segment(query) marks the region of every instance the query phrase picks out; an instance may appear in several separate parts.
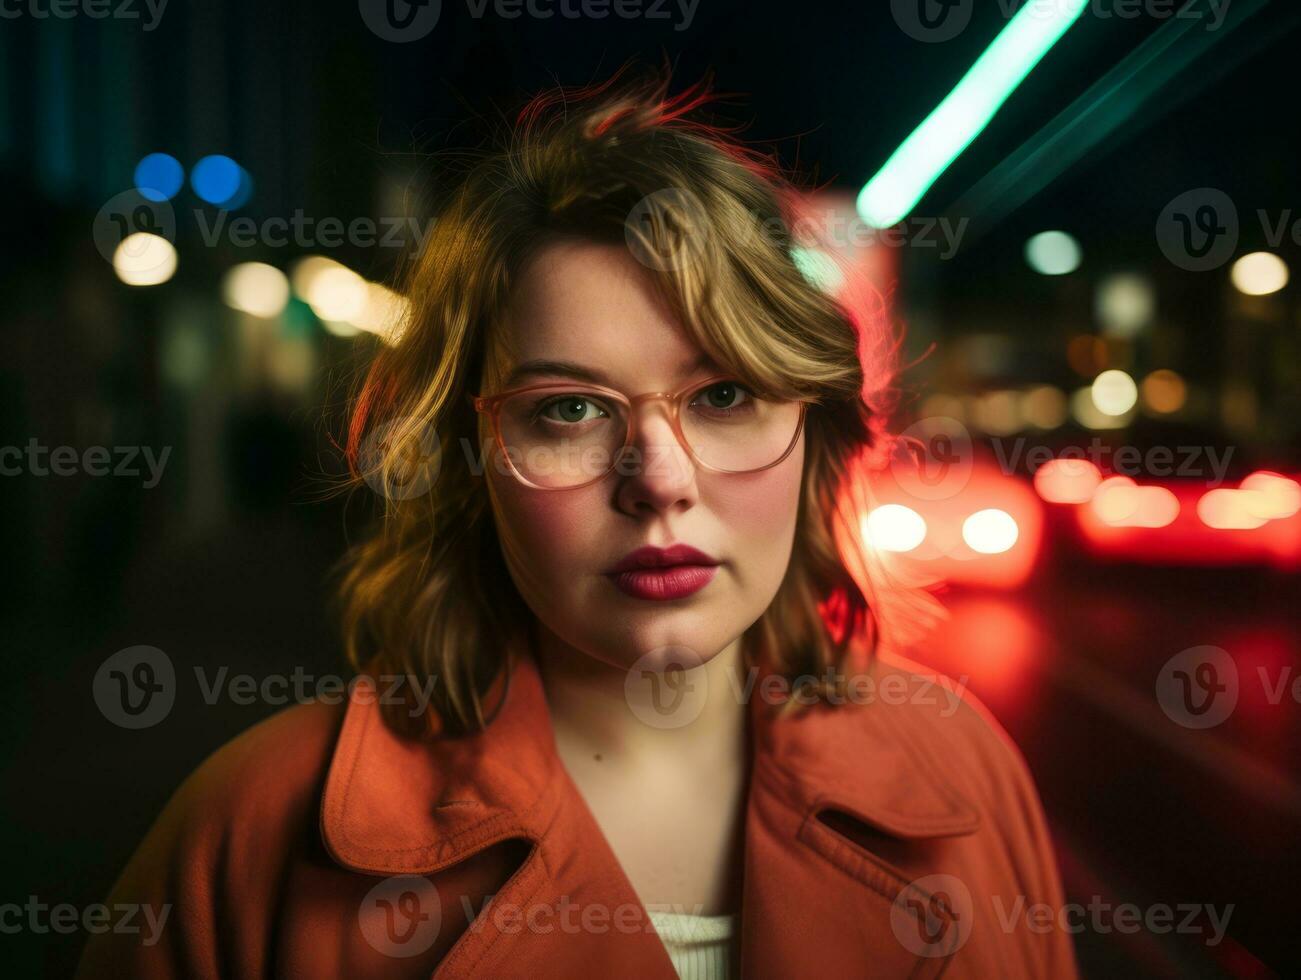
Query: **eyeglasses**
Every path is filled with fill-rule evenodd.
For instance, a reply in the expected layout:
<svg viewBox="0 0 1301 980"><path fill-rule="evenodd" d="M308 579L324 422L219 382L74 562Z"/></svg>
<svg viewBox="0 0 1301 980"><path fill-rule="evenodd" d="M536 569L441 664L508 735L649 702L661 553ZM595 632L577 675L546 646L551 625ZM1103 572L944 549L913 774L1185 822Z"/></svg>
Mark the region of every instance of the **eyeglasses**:
<svg viewBox="0 0 1301 980"><path fill-rule="evenodd" d="M587 383L551 382L527 386L487 396L470 396L476 412L488 414L495 441L515 478L535 489L575 489L595 482L617 467L623 473L637 472L637 452L633 446L635 406L662 399L668 403L668 418L677 439L696 465L713 472L737 474L765 470L783 461L795 447L806 413L806 401L760 399L734 379L718 376L674 392L649 392L630 397L615 389Z"/></svg>

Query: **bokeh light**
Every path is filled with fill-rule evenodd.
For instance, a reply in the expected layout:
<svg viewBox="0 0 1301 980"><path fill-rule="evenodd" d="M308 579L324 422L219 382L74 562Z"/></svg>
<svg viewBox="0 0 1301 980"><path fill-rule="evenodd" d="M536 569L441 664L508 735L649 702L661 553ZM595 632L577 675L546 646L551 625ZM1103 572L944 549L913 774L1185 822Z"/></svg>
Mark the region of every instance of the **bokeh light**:
<svg viewBox="0 0 1301 980"><path fill-rule="evenodd" d="M138 232L125 237L114 252L113 267L119 279L128 285L143 286L158 285L171 279L177 269L178 259L175 247L166 238L146 232Z"/></svg>
<svg viewBox="0 0 1301 980"><path fill-rule="evenodd" d="M1103 481L1099 486L1089 506L1103 523L1117 527L1161 528L1173 524L1180 512L1180 504L1175 494L1166 487L1137 485L1130 477L1116 476Z"/></svg>
<svg viewBox="0 0 1301 980"><path fill-rule="evenodd" d="M1075 458L1057 458L1049 461L1036 470L1034 476L1034 486L1041 498L1050 503L1069 504L1081 504L1090 501L1102 480L1101 474L1097 466L1088 460Z"/></svg>
<svg viewBox="0 0 1301 980"><path fill-rule="evenodd" d="M1082 262L1082 251L1076 239L1062 231L1046 231L1031 237L1025 247L1025 259L1032 269L1040 274L1054 276L1068 274L1077 270Z"/></svg>
<svg viewBox="0 0 1301 980"><path fill-rule="evenodd" d="M204 201L217 206L229 206L238 201L244 182L243 170L234 160L227 156L216 154L203 157L192 168L190 177L192 189Z"/></svg>
<svg viewBox="0 0 1301 980"><path fill-rule="evenodd" d="M1261 527L1268 522L1266 518L1259 517L1251 511L1251 496L1239 490L1220 488L1209 491L1200 498L1197 505L1197 513L1202 522L1211 528L1227 530L1246 530Z"/></svg>
<svg viewBox="0 0 1301 980"><path fill-rule="evenodd" d="M919 546L925 538L927 529L926 523L920 514L908 507L897 504L885 504L873 509L865 518L863 524L863 535L869 545L878 550L892 552L908 552Z"/></svg>
<svg viewBox="0 0 1301 980"><path fill-rule="evenodd" d="M1121 475L1107 478L1099 484L1089 504L1100 520L1107 524L1118 525L1134 515L1138 508L1140 496L1137 485L1132 478Z"/></svg>
<svg viewBox="0 0 1301 980"><path fill-rule="evenodd" d="M1098 286L1096 300L1096 313L1105 335L1123 338L1133 338L1149 326L1155 314L1156 304L1155 290L1147 277L1132 273L1119 273L1107 277Z"/></svg>
<svg viewBox="0 0 1301 980"><path fill-rule="evenodd" d="M1140 385L1144 405L1151 411L1161 414L1172 414L1183 408L1187 399L1187 386L1180 374L1168 369L1158 369L1148 374Z"/></svg>
<svg viewBox="0 0 1301 980"><path fill-rule="evenodd" d="M305 298L315 314L323 321L338 321L348 323L363 313L368 299L368 284L360 275L341 265L324 269L314 276Z"/></svg>
<svg viewBox="0 0 1301 980"><path fill-rule="evenodd" d="M410 314L410 302L405 298L379 283L367 283L367 298L360 312L351 318L349 322L360 330L374 334L389 343L395 342L400 336Z"/></svg>
<svg viewBox="0 0 1301 980"><path fill-rule="evenodd" d="M283 272L268 264L257 262L249 262L236 265L227 271L222 282L222 299L228 306L255 316L267 318L277 316L285 309L290 297L289 283Z"/></svg>
<svg viewBox="0 0 1301 980"><path fill-rule="evenodd" d="M177 159L166 153L151 153L142 158L135 168L134 177L135 186L142 196L149 200L159 202L169 200L178 193L184 182L184 169Z"/></svg>
<svg viewBox="0 0 1301 980"><path fill-rule="evenodd" d="M1038 385L1022 393L1019 402L1019 414L1024 425L1046 431L1058 428L1065 422L1067 414L1067 401L1065 393L1060 389L1051 385Z"/></svg>
<svg viewBox="0 0 1301 980"><path fill-rule="evenodd" d="M1156 486L1141 486L1138 507L1127 523L1131 526L1154 528L1167 527L1178 518L1180 511L1180 504L1176 495L1166 487Z"/></svg>
<svg viewBox="0 0 1301 980"><path fill-rule="evenodd" d="M318 255L309 255L295 261L291 266L289 276L293 293L306 302L311 293L313 284L317 276L327 270L337 268L344 268L341 264L332 259Z"/></svg>
<svg viewBox="0 0 1301 980"><path fill-rule="evenodd" d="M1135 406L1138 396L1137 386L1132 378L1126 373L1115 368L1098 374L1091 387L1091 396L1094 405L1101 414L1115 417L1123 416Z"/></svg>
<svg viewBox="0 0 1301 980"><path fill-rule="evenodd" d="M1301 510L1301 486L1294 480L1270 471L1258 471L1245 478L1240 485L1247 510L1256 517L1269 520L1279 520L1289 518Z"/></svg>
<svg viewBox="0 0 1301 980"><path fill-rule="evenodd" d="M354 338L360 335L361 330L350 322L339 320L322 319L322 325L326 332L334 336L342 338Z"/></svg>
<svg viewBox="0 0 1301 980"><path fill-rule="evenodd" d="M1256 252L1242 257L1232 266L1231 277L1234 286L1245 295L1260 296L1272 294L1284 288L1289 282L1290 272L1286 263L1279 256L1266 252Z"/></svg>
<svg viewBox="0 0 1301 980"><path fill-rule="evenodd" d="M990 508L975 512L962 523L962 539L974 551L984 554L998 554L1010 550L1015 544L1019 536L1019 529L1013 517L1005 511L997 508Z"/></svg>
<svg viewBox="0 0 1301 980"><path fill-rule="evenodd" d="M997 390L982 394L975 401L972 407L972 423L985 432L994 435L1008 435L1017 431L1021 426L1021 418L1019 410L1019 401L1017 393L1009 390Z"/></svg>

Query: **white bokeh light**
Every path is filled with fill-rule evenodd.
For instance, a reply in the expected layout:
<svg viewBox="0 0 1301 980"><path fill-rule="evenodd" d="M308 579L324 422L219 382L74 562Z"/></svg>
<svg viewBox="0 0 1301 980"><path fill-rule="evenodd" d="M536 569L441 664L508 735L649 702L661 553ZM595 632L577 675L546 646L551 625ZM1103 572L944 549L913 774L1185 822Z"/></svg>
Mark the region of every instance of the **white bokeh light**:
<svg viewBox="0 0 1301 980"><path fill-rule="evenodd" d="M1003 510L994 508L974 512L964 522L962 528L962 536L967 545L973 550L983 554L996 554L1008 551L1014 546L1019 536L1019 529L1015 520L1010 514Z"/></svg>
<svg viewBox="0 0 1301 980"><path fill-rule="evenodd" d="M886 504L873 509L862 523L864 536L870 546L882 551L897 552L911 551L920 545L925 538L927 529L925 521L920 514L908 507L896 504Z"/></svg>

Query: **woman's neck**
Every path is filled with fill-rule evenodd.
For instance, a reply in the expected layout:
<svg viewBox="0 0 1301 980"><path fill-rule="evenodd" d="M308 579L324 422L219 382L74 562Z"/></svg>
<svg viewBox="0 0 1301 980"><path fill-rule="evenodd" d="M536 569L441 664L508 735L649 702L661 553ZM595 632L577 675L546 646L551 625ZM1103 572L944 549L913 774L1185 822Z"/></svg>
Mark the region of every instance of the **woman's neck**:
<svg viewBox="0 0 1301 980"><path fill-rule="evenodd" d="M748 771L746 704L740 695L742 664L739 639L700 666L660 673L610 666L549 637L535 648L550 709L558 754L643 904L711 915L737 911L741 900L744 812Z"/></svg>
<svg viewBox="0 0 1301 980"><path fill-rule="evenodd" d="M741 637L704 663L689 669L674 667L660 673L613 666L576 650L545 629L539 631L535 649L557 740L562 753L599 754L609 761L641 766L669 756L694 762L740 760L744 757L746 714L744 701L737 693L743 689Z"/></svg>

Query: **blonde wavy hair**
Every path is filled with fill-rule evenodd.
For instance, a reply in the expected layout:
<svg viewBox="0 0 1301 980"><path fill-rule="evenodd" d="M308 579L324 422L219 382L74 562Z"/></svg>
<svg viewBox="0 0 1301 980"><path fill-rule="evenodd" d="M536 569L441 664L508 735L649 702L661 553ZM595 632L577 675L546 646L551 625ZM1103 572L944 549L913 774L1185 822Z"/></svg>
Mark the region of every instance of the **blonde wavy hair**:
<svg viewBox="0 0 1301 980"><path fill-rule="evenodd" d="M861 512L861 463L879 449L896 350L878 304L850 305L829 296L802 273L797 236L803 196L770 157L702 118L705 105L718 99L706 80L671 98L662 73L628 83L620 73L604 84L582 89L557 88L531 100L493 146L466 158L436 210L433 230L398 287L409 299L409 314L391 344L379 347L354 395L345 448L353 483L379 489L384 505L377 531L345 555L338 592L346 653L358 672L435 683L427 712L385 711L389 723L409 734L475 731L490 723L489 694L510 671L509 652L533 641L534 616L517 591L501 556L484 478L457 447L485 447L491 438L469 399L494 390L509 363L497 330L522 267L545 244L563 237L627 244L649 269L689 336L718 366L761 396L807 400L805 466L794 549L785 578L767 611L746 632L742 646L747 665L763 665L807 686L875 642L871 579L856 523Z"/></svg>

